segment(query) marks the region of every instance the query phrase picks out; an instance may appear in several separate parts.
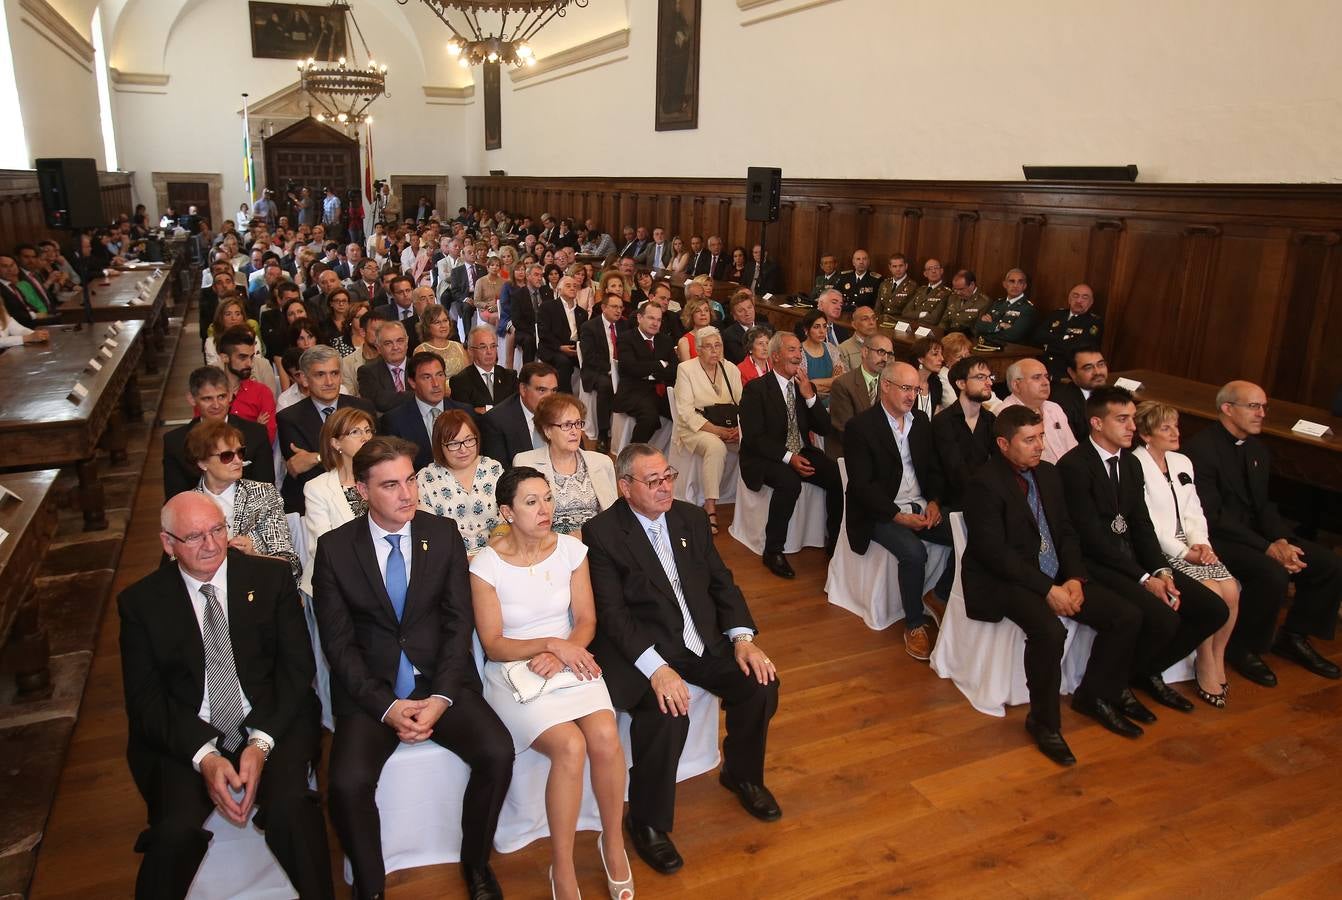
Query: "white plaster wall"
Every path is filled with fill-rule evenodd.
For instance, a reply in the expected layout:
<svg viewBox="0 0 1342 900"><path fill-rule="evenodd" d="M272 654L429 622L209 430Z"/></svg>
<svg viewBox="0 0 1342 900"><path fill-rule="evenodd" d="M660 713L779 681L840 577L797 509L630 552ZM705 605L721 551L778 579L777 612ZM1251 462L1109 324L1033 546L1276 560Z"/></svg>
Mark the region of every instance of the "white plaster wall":
<svg viewBox="0 0 1342 900"><path fill-rule="evenodd" d="M96 81L91 63L77 57L52 36L15 0L4 0L18 96L29 153L28 166L35 158L52 157L95 158L101 168L105 163L99 120L99 109ZM90 21L77 28L86 39L90 32Z"/></svg>

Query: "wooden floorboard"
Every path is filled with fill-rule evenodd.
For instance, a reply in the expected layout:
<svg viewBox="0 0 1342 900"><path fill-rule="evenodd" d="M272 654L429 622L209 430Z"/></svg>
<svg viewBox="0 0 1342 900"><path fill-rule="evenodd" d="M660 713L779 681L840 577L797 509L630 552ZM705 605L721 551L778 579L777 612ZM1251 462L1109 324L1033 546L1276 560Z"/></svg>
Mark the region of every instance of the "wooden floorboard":
<svg viewBox="0 0 1342 900"><path fill-rule="evenodd" d="M1236 678L1230 707L1220 712L1201 705L1189 716L1165 711L1140 741L1124 741L1064 708L1064 730L1081 764L1058 770L1035 751L1023 730L1023 708L997 719L976 713L953 686L904 654L900 626L878 633L824 601L824 555L811 549L794 557L795 582L777 580L724 529L716 542L748 599L761 629L760 641L783 674L781 705L770 732L767 778L786 814L779 823L762 824L746 816L710 773L680 786L674 837L688 863L676 876L662 877L634 861L640 898L921 896L958 897L1342 897L1342 684L1321 680L1284 661L1274 661L1282 684L1270 691ZM90 678L33 882L33 898L129 897L138 860L131 848L145 816L124 762L125 731L115 613L105 614ZM162 503L160 443L151 444L115 586L118 591L158 563L157 518ZM545 897L549 842L495 858L495 868L509 897ZM455 864L404 871L388 876L392 898L457 898L464 894ZM605 896L592 835L579 835L578 870L587 897ZM184 388L192 354L183 352L172 374L161 419L185 417ZM1318 643L1323 652L1342 658L1342 642ZM333 872L339 872L338 844L331 834Z"/></svg>

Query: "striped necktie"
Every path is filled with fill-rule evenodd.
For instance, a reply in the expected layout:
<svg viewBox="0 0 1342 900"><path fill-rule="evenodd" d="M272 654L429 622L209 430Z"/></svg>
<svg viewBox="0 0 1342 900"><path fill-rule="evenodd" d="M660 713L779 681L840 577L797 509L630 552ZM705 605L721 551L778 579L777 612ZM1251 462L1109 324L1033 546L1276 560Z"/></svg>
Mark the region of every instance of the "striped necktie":
<svg viewBox="0 0 1342 900"><path fill-rule="evenodd" d="M222 733L222 749L231 754L242 742L241 725L244 717L240 682L235 663L227 624L213 584L203 584L199 591L205 599L203 638L206 689L210 699L210 724Z"/></svg>
<svg viewBox="0 0 1342 900"><path fill-rule="evenodd" d="M648 526L652 545L671 585L681 611L683 622L682 636L686 647L697 656L702 656L705 649L704 643L698 632L688 608L682 589L672 551L662 532L663 524L654 522Z"/></svg>

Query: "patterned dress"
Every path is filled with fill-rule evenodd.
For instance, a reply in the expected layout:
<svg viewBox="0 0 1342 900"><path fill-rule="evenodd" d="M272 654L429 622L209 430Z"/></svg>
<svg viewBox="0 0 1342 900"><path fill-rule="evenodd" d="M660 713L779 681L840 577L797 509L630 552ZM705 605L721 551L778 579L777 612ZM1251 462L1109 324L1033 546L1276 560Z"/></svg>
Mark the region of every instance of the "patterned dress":
<svg viewBox="0 0 1342 900"><path fill-rule="evenodd" d="M579 530L589 520L602 511L582 453L577 453L577 470L571 476L555 472L551 486L554 499L552 529L559 534L571 534Z"/></svg>
<svg viewBox="0 0 1342 900"><path fill-rule="evenodd" d="M368 509L367 501L360 495L356 486L352 485L344 489L344 495L354 516L357 517L367 513Z"/></svg>
<svg viewBox="0 0 1342 900"><path fill-rule="evenodd" d="M477 460L476 469L469 489L464 489L449 469L436 463L428 465L418 473L419 508L437 515L453 519L461 532L468 556L473 555L487 545L490 534L500 521L495 496L496 485L503 472L501 465L491 458L480 456Z"/></svg>
<svg viewBox="0 0 1342 900"><path fill-rule="evenodd" d="M1169 561L1172 568L1197 581L1212 581L1231 580L1233 576L1222 563L1206 564L1195 564L1181 558L1171 557ZM1176 519L1181 523L1183 518L1179 515L1178 498L1169 472L1165 470L1163 474L1174 498L1176 514ZM1188 540L1181 524L1177 529L1175 537L1182 543L1187 544Z"/></svg>

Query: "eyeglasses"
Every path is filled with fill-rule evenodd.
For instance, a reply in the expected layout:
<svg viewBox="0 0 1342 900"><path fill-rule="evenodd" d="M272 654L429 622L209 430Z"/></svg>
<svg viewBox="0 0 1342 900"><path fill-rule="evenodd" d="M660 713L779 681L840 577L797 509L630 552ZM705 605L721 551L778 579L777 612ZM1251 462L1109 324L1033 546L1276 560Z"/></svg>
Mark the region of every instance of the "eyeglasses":
<svg viewBox="0 0 1342 900"><path fill-rule="evenodd" d="M901 392L914 392L918 390L918 385L912 384L898 384L888 380L881 382Z"/></svg>
<svg viewBox="0 0 1342 900"><path fill-rule="evenodd" d="M651 477L645 480L635 478L631 475L624 476L627 480L638 482L645 485L651 489L656 490L660 488L664 485L673 485L680 473L675 468L668 468L662 475Z"/></svg>
<svg viewBox="0 0 1342 900"><path fill-rule="evenodd" d="M1268 409L1268 403L1251 402L1247 403L1237 402L1232 401L1231 405L1243 407L1255 412L1261 412L1266 413Z"/></svg>
<svg viewBox="0 0 1342 900"><path fill-rule="evenodd" d="M477 344L469 345L469 349L480 351L488 350L495 351L499 348L497 343L491 343L485 344Z"/></svg>
<svg viewBox="0 0 1342 900"><path fill-rule="evenodd" d="M371 438L374 433L372 429L366 426L360 426L352 429L339 436L342 438L351 436Z"/></svg>
<svg viewBox="0 0 1342 900"><path fill-rule="evenodd" d="M888 358L894 351L881 348L870 347L866 347L865 348L875 355L880 358Z"/></svg>
<svg viewBox="0 0 1342 900"><path fill-rule="evenodd" d="M558 428L567 432L580 431L585 427L586 423L584 419L551 423L552 427Z"/></svg>
<svg viewBox="0 0 1342 900"><path fill-rule="evenodd" d="M204 532L196 532L180 537L165 530L163 533L177 543L191 547L195 547L201 544L207 536L217 541L223 540L227 534L227 526L221 523Z"/></svg>
<svg viewBox="0 0 1342 900"><path fill-rule="evenodd" d="M236 459L243 459L245 452L245 447L239 447L234 449L230 449L210 454L210 456L217 456L222 464L230 464Z"/></svg>
<svg viewBox="0 0 1342 900"><path fill-rule="evenodd" d="M473 436L465 439L448 441L443 444L444 448L453 452L461 450L467 450L474 449L478 443L478 439Z"/></svg>
<svg viewBox="0 0 1342 900"><path fill-rule="evenodd" d="M983 381L989 383L993 383L995 380L995 376L990 373L977 373L968 375L966 379L968 381Z"/></svg>

